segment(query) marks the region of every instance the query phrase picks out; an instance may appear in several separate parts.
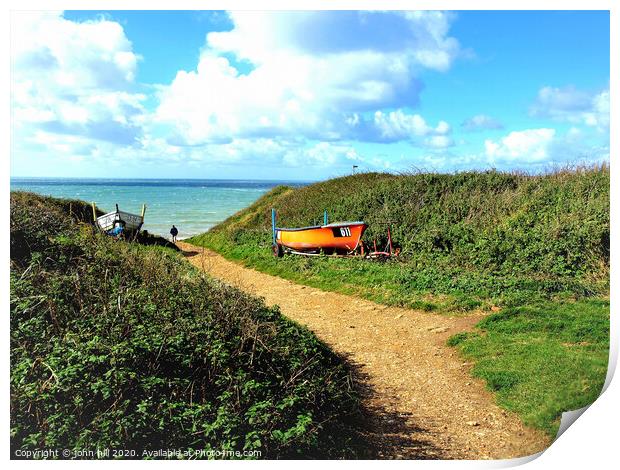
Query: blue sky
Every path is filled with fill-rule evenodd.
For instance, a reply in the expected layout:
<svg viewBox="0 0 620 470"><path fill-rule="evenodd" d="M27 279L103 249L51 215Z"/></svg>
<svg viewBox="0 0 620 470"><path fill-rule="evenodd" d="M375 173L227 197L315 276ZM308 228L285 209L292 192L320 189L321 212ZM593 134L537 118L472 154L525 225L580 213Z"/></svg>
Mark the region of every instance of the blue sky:
<svg viewBox="0 0 620 470"><path fill-rule="evenodd" d="M208 12L89 11L60 13L20 12L12 15L12 134L11 175L26 176L318 179L349 173L353 165L368 171L428 170L445 172L492 168L542 171L558 164L609 161L609 16L608 12L427 12Z"/></svg>

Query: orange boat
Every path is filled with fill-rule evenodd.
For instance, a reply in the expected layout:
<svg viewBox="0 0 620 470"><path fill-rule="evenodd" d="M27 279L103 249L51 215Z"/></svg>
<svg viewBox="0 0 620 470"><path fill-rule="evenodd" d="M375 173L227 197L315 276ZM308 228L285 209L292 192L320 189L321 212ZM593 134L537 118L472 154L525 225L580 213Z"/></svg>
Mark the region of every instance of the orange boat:
<svg viewBox="0 0 620 470"><path fill-rule="evenodd" d="M333 223L328 224L327 213L324 214L324 225L312 226L297 228L284 228L276 227L276 216L275 209L272 209L272 230L274 255L280 257L286 252L301 254L314 254L327 253L350 254L358 248L362 236L367 227L363 221Z"/></svg>

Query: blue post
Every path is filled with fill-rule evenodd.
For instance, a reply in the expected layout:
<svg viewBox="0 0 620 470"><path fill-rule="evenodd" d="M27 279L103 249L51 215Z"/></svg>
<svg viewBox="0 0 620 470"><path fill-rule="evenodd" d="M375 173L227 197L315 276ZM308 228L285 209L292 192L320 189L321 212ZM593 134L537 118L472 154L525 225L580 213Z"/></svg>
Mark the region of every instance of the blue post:
<svg viewBox="0 0 620 470"><path fill-rule="evenodd" d="M275 208L272 208L272 239L274 246L276 243L276 212Z"/></svg>
<svg viewBox="0 0 620 470"><path fill-rule="evenodd" d="M326 209L324 212L324 225L328 225L328 214Z"/></svg>

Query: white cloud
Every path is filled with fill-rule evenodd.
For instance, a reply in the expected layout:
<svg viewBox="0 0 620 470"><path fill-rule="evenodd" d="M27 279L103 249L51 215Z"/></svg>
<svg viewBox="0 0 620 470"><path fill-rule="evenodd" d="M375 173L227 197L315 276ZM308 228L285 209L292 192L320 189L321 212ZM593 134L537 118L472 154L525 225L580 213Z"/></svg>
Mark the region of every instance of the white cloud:
<svg viewBox="0 0 620 470"><path fill-rule="evenodd" d="M404 141L416 146L423 164L444 169L490 165L507 167L539 165L581 157L592 160L609 158L609 145L587 146L593 129L609 130L609 90L591 94L571 88L542 88L531 114L572 123L574 127L561 137L549 128L514 131L498 139L486 139L484 150L461 156L448 152L455 145L450 125L442 120L430 122L414 111L423 84L417 79L423 69L447 71L461 51L458 41L448 35L453 15L440 12L320 12L231 12L234 28L228 32L209 33L195 70L178 72L172 83L156 86L158 103L154 113L145 108L147 96L136 92L135 78L140 59L120 24L106 19L78 23L64 19L61 13L18 12L12 15L12 87L13 149L20 155L55 155L60 163L96 163L100 168L133 166L142 170L142 163L153 163L155 167L193 165L203 169L233 164L237 167L262 166L321 169L380 168L398 169L401 164L380 153L362 155L356 142L388 143ZM463 130L501 129L502 123L482 113L461 123Z"/></svg>
<svg viewBox="0 0 620 470"><path fill-rule="evenodd" d="M595 127L602 131L609 130L610 112L609 90L605 90L598 93L593 93L580 90L571 86L563 88L549 87L543 87L539 92L536 101L530 111L533 116L548 117L556 120Z"/></svg>
<svg viewBox="0 0 620 470"><path fill-rule="evenodd" d="M575 127L573 127L566 132L561 134L551 128L529 129L511 132L498 139L487 139L484 143L484 147L479 151L453 153L447 149L424 151L416 156L402 157L400 161L394 162L394 167L430 171L486 170L492 168L503 170L512 170L543 171L556 165L609 162L609 145L604 142L593 144L586 139L587 134Z"/></svg>
<svg viewBox="0 0 620 470"><path fill-rule="evenodd" d="M490 130L497 129L503 129L503 124L498 120L487 115L481 114L469 118L465 120L461 123L461 126L464 130L469 131Z"/></svg>
<svg viewBox="0 0 620 470"><path fill-rule="evenodd" d="M371 51L401 55L408 54L407 62L426 68L446 71L461 50L457 39L447 36L454 14L447 12L419 11L396 12L364 11L236 11L228 13L235 27L232 31L208 33L206 46L218 52L229 52L256 65L272 62L274 55L303 55L317 57L363 51Z"/></svg>
<svg viewBox="0 0 620 470"><path fill-rule="evenodd" d="M584 133L579 129L574 127L562 134L558 134L556 130L547 128L533 129L512 132L497 141L486 139L485 144L485 153L479 157L479 162L485 162L495 167L541 169L551 164L580 163L588 163L609 161L609 144L601 143L594 145L584 140Z"/></svg>
<svg viewBox="0 0 620 470"><path fill-rule="evenodd" d="M444 71L448 69L454 59L460 51L460 45L456 39L448 36L450 24L453 14L448 12L407 11L402 14L411 22L411 27L416 39L414 43L414 55L416 59L422 65L428 68Z"/></svg>
<svg viewBox="0 0 620 470"><path fill-rule="evenodd" d="M365 163L364 159L358 155L357 151L349 145L334 144L327 142L319 142L311 147L304 149L292 148L285 152L283 159L283 163L288 166L294 167L301 166L307 166L327 168L349 168L353 165Z"/></svg>
<svg viewBox="0 0 620 470"><path fill-rule="evenodd" d="M428 147L438 149L444 149L455 145L454 141L451 137L444 135L434 135L436 136L428 137L424 142L425 146Z"/></svg>
<svg viewBox="0 0 620 470"><path fill-rule="evenodd" d="M346 144L337 144L329 142L317 142L308 147L298 140L274 139L266 138L234 139L229 142L209 144L197 147L188 146L182 147L171 145L164 139L147 135L140 142L138 147L130 149L120 148L116 150L111 149L111 156L118 159L127 158L149 161L178 163L187 162L198 162L205 166L233 165L238 166L272 166L292 168L297 167L320 169L348 169L354 164L373 165L364 158L359 155L353 146Z"/></svg>
<svg viewBox="0 0 620 470"><path fill-rule="evenodd" d="M485 140L485 153L490 162L503 161L512 161L517 163L538 162L548 160L549 156L549 148L554 138L556 133L555 129L542 128L540 129L531 129L520 131L513 131L498 141L489 139Z"/></svg>
<svg viewBox="0 0 620 470"><path fill-rule="evenodd" d="M592 100L592 109L584 115L585 123L590 126L593 126L604 129L609 129L610 121L610 94L608 89L594 96Z"/></svg>
<svg viewBox="0 0 620 470"><path fill-rule="evenodd" d="M278 12L248 12L229 13L234 27L231 31L209 33L196 70L179 72L170 86L161 87L159 108L156 113L156 120L173 128L176 135L188 144L202 144L236 138L298 136L319 140L366 139L362 129L369 132L368 140L376 139L377 132L352 122L353 115L387 108L411 107L417 105L421 84L416 78L417 70L425 68L447 70L459 52L458 41L448 36L451 15L438 12ZM386 139L410 138L412 127L404 128L384 129ZM228 60L231 54L246 63L248 70L241 74Z"/></svg>
<svg viewBox="0 0 620 470"><path fill-rule="evenodd" d="M72 88L85 89L117 89L134 80L138 56L132 52L132 46L119 23L102 20L79 23L64 19L59 12L24 12L13 13L11 36L13 74L20 78L33 79L32 69L46 74L42 78L51 86L68 90Z"/></svg>
<svg viewBox="0 0 620 470"><path fill-rule="evenodd" d="M422 116L418 114L409 115L400 110L388 113L384 113L380 111L375 111L373 125L380 139L386 141L392 141L410 139L417 137L432 135L443 136L451 131L450 126L444 121L440 121L435 128L428 125ZM367 127L365 131L372 135L372 131Z"/></svg>
<svg viewBox="0 0 620 470"><path fill-rule="evenodd" d="M140 59L119 23L103 18L82 22L66 20L60 12L16 12L12 18L12 112L15 155L54 153L57 157L108 165L136 165L140 162L158 164L257 164L346 168L355 162L374 169L377 158L360 156L349 141L391 142L406 140L420 146L443 148L452 144L451 127L444 121L429 124L422 116L406 111L417 105L422 84L416 77L421 69L447 70L460 52L459 43L448 35L452 14L438 12L234 12L229 15L235 27L230 31L209 34L194 71L179 71L171 84L158 85L154 94L159 103L153 113L146 108L147 95L136 92L135 78Z"/></svg>
<svg viewBox="0 0 620 470"><path fill-rule="evenodd" d="M132 46L119 23L103 20L79 23L66 20L58 12L15 12L12 17L11 27L12 65L11 72L13 125L19 131L29 135L41 130L67 136L80 136L127 145L133 143L139 134L139 122L144 111L142 103L146 96L131 92L139 58L132 50Z"/></svg>

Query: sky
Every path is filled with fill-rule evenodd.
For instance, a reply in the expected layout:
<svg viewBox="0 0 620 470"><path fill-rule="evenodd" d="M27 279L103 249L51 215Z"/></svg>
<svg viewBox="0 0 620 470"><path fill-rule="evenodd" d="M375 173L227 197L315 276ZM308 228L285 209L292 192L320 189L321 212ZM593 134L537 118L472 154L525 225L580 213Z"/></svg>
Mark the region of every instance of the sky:
<svg viewBox="0 0 620 470"><path fill-rule="evenodd" d="M558 166L609 161L609 12L578 11L322 11L272 12L250 11L69 11L61 12L11 12L11 176L141 178L206 178L318 180L359 171L426 171L449 172L491 169L541 172Z"/></svg>

